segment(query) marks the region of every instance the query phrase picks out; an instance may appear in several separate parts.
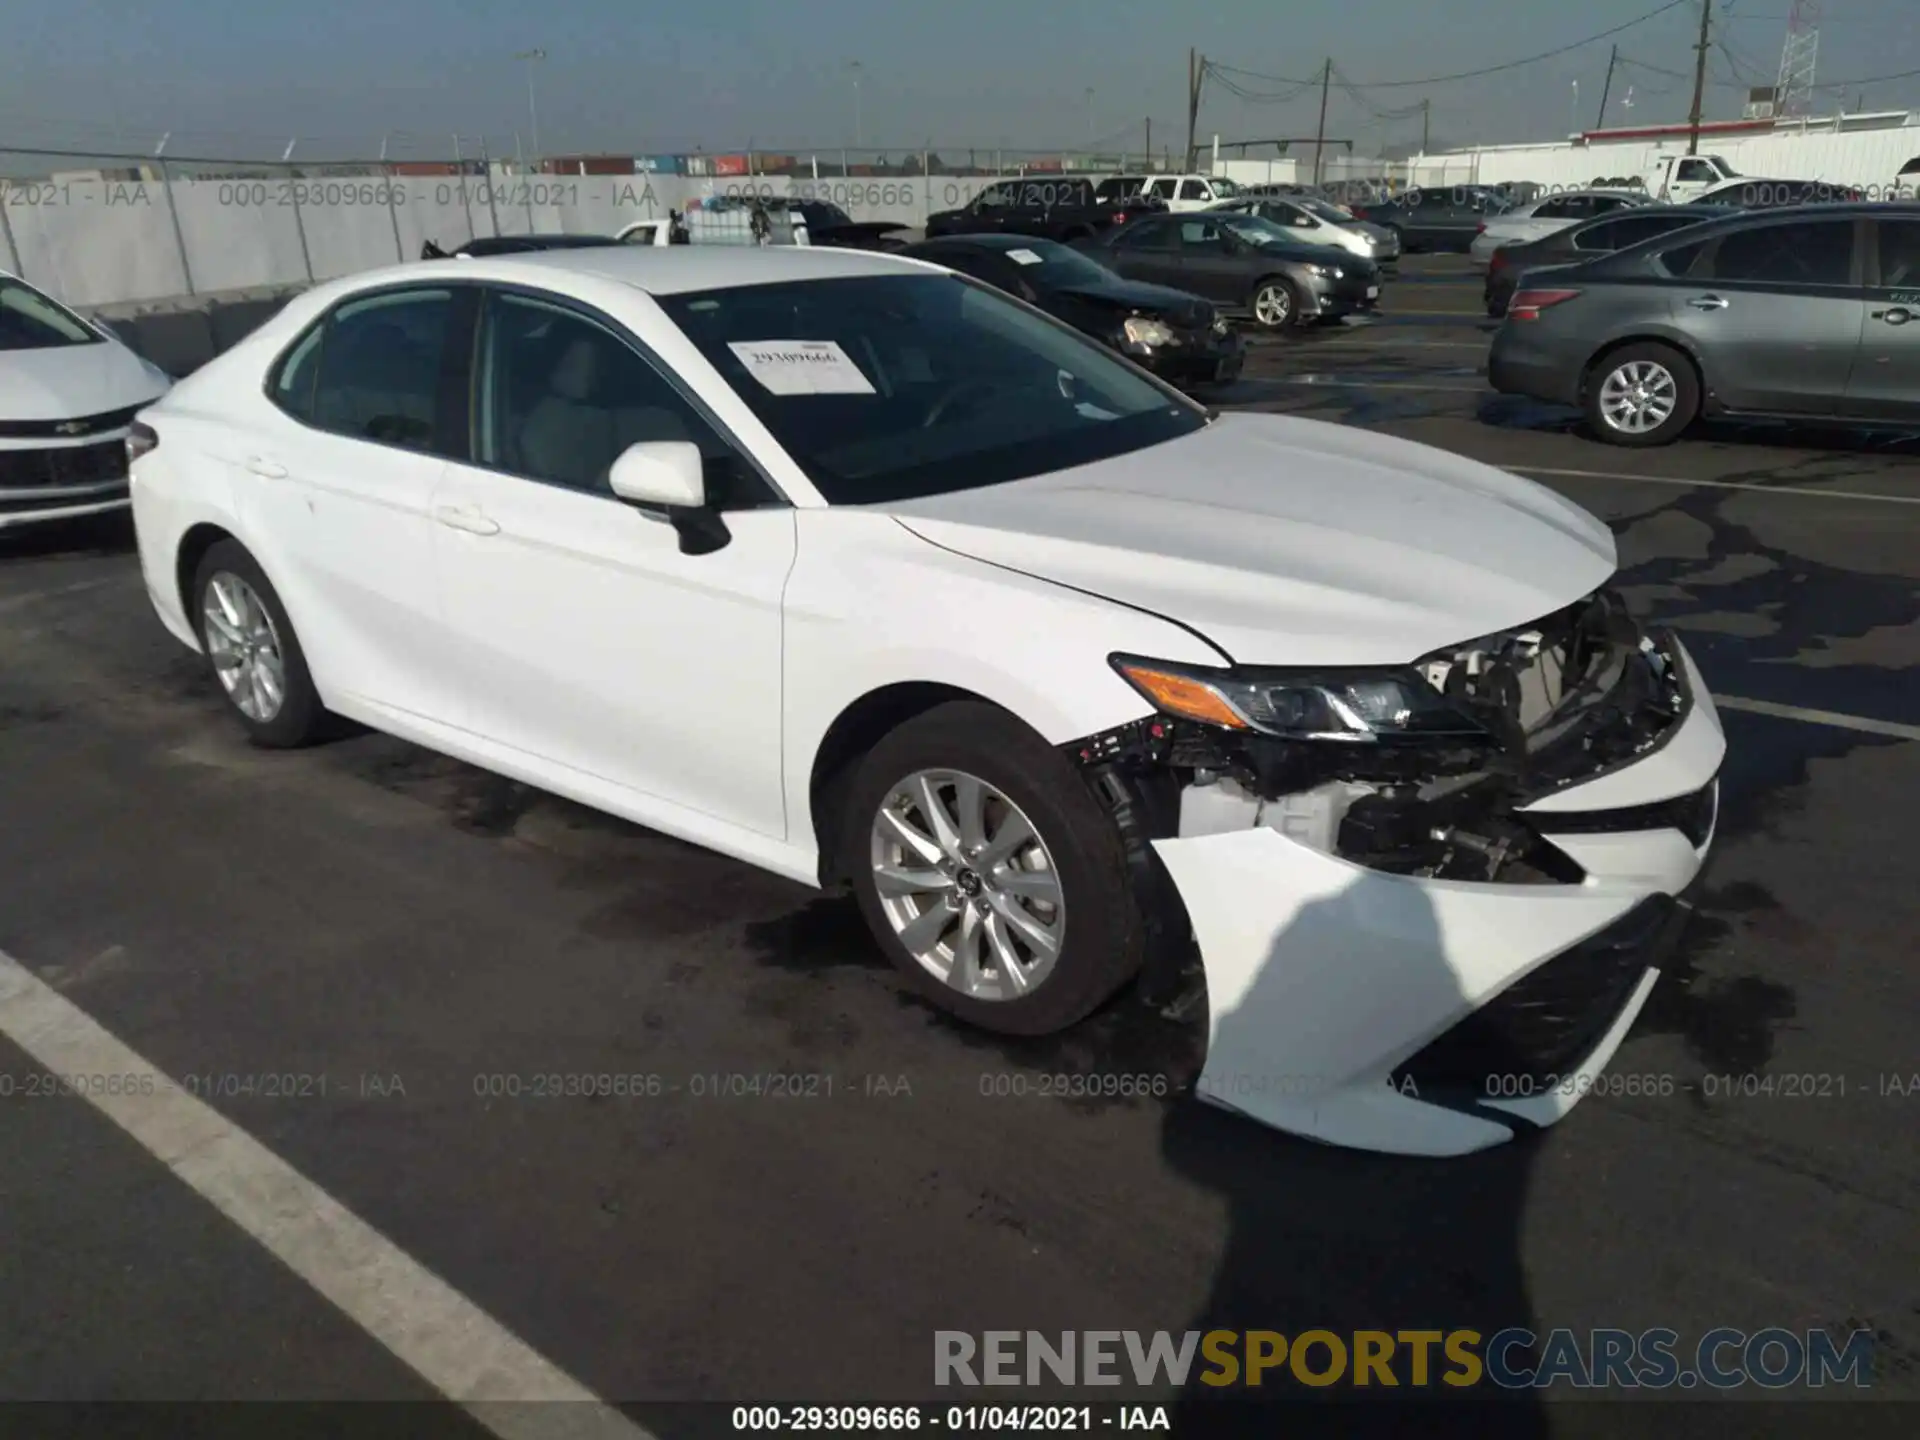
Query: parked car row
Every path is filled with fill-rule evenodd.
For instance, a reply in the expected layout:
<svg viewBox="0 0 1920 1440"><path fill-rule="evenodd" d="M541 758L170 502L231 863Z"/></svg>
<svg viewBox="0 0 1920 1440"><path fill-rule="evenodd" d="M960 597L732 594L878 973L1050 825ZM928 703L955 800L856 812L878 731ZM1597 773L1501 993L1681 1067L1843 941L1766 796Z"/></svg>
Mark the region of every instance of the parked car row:
<svg viewBox="0 0 1920 1440"><path fill-rule="evenodd" d="M1074 1025L1133 979L1166 998L1203 974L1210 1034L1198 1094L1270 1125L1336 1144L1437 1157L1479 1150L1562 1119L1606 1064L1648 996L1712 838L1725 740L1701 675L1675 636L1642 631L1612 587L1619 557L1608 526L1547 489L1500 469L1364 429L1203 407L1113 353L1135 301L1177 314L1174 296L1123 290L1040 237L932 238L944 260L1011 260L983 285L918 257L797 247L601 246L400 266L318 286L140 414L130 433L133 513L146 595L165 630L198 655L241 732L268 749L311 744L344 717L815 887L850 890L879 948L929 1004L992 1032L1036 1036ZM1244 294L1292 239L1257 215L1155 214L1099 237L1102 252ZM1035 308L1050 297L1093 306L1072 326ZM1248 1076L1316 1076L1312 1091L1236 1083Z"/></svg>

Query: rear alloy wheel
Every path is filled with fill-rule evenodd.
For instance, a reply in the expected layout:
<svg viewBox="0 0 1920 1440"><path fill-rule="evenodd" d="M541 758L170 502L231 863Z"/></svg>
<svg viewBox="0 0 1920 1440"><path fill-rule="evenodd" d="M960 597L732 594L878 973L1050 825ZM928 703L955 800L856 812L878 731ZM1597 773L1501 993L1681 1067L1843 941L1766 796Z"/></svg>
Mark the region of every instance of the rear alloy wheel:
<svg viewBox="0 0 1920 1440"><path fill-rule="evenodd" d="M1606 357L1591 373L1586 387L1585 408L1589 424L1599 439L1622 446L1647 447L1666 444L1677 438L1697 417L1700 402L1699 387L1689 360L1668 346L1653 343L1626 346Z"/></svg>
<svg viewBox="0 0 1920 1440"><path fill-rule="evenodd" d="M1251 305L1254 320L1265 329L1277 331L1297 323L1301 308L1294 286L1286 279L1272 278L1261 282L1256 288Z"/></svg>
<svg viewBox="0 0 1920 1440"><path fill-rule="evenodd" d="M251 554L234 540L214 544L199 563L193 585L193 618L214 676L233 711L254 743L270 748L295 748L322 737L328 718L313 684L300 645L276 592Z"/></svg>
<svg viewBox="0 0 1920 1440"><path fill-rule="evenodd" d="M848 794L845 866L868 925L895 964L934 1005L986 1029L1019 1036L1051 1033L1077 1022L1113 994L1138 969L1144 949L1143 925L1127 874L1118 830L1064 756L1005 712L984 703L959 700L924 713L884 737L860 764Z"/></svg>

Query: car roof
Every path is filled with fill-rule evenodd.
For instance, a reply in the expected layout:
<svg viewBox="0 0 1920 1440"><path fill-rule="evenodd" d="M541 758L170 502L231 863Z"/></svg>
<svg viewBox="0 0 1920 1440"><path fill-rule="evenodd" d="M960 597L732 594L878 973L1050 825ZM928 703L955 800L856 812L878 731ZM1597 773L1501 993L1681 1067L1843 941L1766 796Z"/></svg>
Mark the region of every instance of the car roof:
<svg viewBox="0 0 1920 1440"><path fill-rule="evenodd" d="M805 246L637 246L616 244L569 248L459 260L419 262L384 274L426 278L436 273L466 279L485 278L550 285L570 274L627 284L649 294L660 295L807 280L907 273L928 269L924 263L876 252Z"/></svg>
<svg viewBox="0 0 1920 1440"><path fill-rule="evenodd" d="M1060 243L1040 237L1001 233L979 233L936 237L916 243L908 249L913 250L943 246L963 246L1004 253L1023 248L1029 249L1037 245L1050 245L1058 247Z"/></svg>

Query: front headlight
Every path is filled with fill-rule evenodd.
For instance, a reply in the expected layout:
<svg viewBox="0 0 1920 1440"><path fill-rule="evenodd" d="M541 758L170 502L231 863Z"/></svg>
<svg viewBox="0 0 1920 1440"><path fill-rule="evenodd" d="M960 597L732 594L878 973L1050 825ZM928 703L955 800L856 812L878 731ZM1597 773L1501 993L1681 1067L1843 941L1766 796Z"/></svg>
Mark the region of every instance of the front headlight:
<svg viewBox="0 0 1920 1440"><path fill-rule="evenodd" d="M1321 278L1337 279L1342 277L1344 272L1339 267L1316 264L1311 264L1306 267L1311 274Z"/></svg>
<svg viewBox="0 0 1920 1440"><path fill-rule="evenodd" d="M1132 316L1123 324L1123 334L1129 343L1150 347L1165 345L1173 341L1174 333L1169 326L1158 320L1142 316Z"/></svg>
<svg viewBox="0 0 1920 1440"><path fill-rule="evenodd" d="M1487 729L1444 696L1413 668L1284 670L1222 670L1114 654L1109 661L1123 678L1162 713L1216 727L1290 739L1358 743L1446 737L1490 741Z"/></svg>
<svg viewBox="0 0 1920 1440"><path fill-rule="evenodd" d="M1223 314L1216 314L1212 323L1212 332L1218 336L1225 336L1231 333L1231 324L1228 318Z"/></svg>

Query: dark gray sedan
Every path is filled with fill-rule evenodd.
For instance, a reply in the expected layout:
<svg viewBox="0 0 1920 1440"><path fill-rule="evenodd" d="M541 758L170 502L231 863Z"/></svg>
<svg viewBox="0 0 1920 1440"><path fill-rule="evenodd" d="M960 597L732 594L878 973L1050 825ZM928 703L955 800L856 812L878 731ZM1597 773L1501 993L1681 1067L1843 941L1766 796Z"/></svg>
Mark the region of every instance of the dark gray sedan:
<svg viewBox="0 0 1920 1440"><path fill-rule="evenodd" d="M1583 407L1594 435L1610 443L1647 447L1673 441L1700 415L1724 415L1872 425L1920 423L1920 205L1820 205L1742 214L1686 229L1580 265L1521 277L1489 356L1489 381L1501 392Z"/></svg>
<svg viewBox="0 0 1920 1440"><path fill-rule="evenodd" d="M1147 217L1075 246L1121 276L1184 290L1208 299L1228 313L1249 315L1264 328L1276 330L1376 309L1382 284L1379 266L1348 251L1303 244L1283 228L1257 216L1211 211Z"/></svg>

